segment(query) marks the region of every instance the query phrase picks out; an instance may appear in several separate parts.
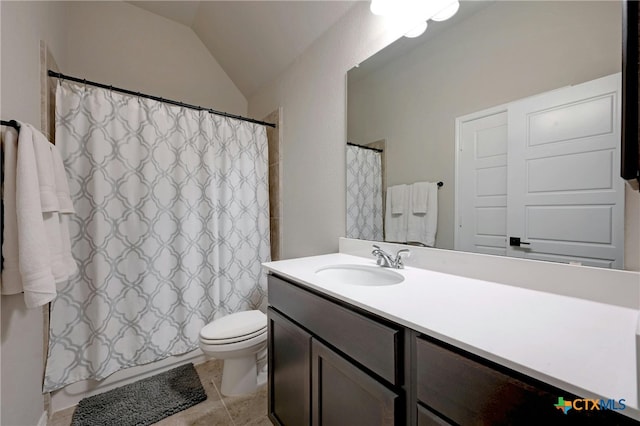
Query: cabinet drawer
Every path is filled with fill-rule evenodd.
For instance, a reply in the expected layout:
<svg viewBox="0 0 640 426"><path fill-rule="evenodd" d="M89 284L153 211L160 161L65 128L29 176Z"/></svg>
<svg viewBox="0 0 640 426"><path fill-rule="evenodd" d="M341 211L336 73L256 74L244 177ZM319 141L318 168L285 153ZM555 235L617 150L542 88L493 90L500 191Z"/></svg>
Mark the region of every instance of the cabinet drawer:
<svg viewBox="0 0 640 426"><path fill-rule="evenodd" d="M268 279L268 299L271 306L285 313L289 317L342 352L392 384L396 385L401 384L402 376L399 372L402 367L398 354L400 353L400 327L392 328L373 319L350 310L322 297L272 275Z"/></svg>
<svg viewBox="0 0 640 426"><path fill-rule="evenodd" d="M554 407L558 397L563 395L554 394L478 362L425 339L417 338L417 399L435 411L459 424L494 425L527 424L535 423L540 424L556 424L565 415Z"/></svg>
<svg viewBox="0 0 640 426"><path fill-rule="evenodd" d="M566 415L555 407L560 397L570 400L579 399L575 395L505 368L493 365L490 361L480 360L475 356L452 350L437 342L419 337L416 342L416 352L417 398L431 410L457 424L468 425L582 425L637 425L637 421L610 410L570 410Z"/></svg>

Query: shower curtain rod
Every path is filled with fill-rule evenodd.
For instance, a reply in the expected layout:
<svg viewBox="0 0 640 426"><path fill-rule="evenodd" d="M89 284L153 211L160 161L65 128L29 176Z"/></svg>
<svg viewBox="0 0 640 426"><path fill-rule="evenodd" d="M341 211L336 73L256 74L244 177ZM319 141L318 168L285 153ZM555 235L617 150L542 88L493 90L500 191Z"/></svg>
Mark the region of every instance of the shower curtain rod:
<svg viewBox="0 0 640 426"><path fill-rule="evenodd" d="M385 152L383 151L385 150L376 148L360 145L354 143L348 142L347 141L347 145L356 147L364 149L372 150L380 153ZM441 181L439 181L436 183L438 188L440 188L445 184Z"/></svg>
<svg viewBox="0 0 640 426"><path fill-rule="evenodd" d="M69 76L48 69L48 76L60 79L72 81L122 93L129 95L150 99L164 103L201 111L206 111L213 114L236 119L270 127L276 128L275 124L257 120L245 117L198 106L146 94L112 86L87 80Z"/></svg>
<svg viewBox="0 0 640 426"><path fill-rule="evenodd" d="M385 151L382 149L375 148L361 145L355 144L356 143L347 142L347 145L370 150L381 153Z"/></svg>

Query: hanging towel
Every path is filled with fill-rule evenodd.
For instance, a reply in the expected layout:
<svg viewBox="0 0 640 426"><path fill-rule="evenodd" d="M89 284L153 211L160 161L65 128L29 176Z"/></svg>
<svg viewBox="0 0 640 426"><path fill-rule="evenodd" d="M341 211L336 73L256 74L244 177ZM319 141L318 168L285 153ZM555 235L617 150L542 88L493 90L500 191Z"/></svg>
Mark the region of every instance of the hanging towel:
<svg viewBox="0 0 640 426"><path fill-rule="evenodd" d="M57 198L59 205L59 213L75 213L75 211L71 199L69 187L66 173L63 162L58 149L56 146L52 145L53 149L51 149L53 165L53 172L55 176L55 185Z"/></svg>
<svg viewBox="0 0 640 426"><path fill-rule="evenodd" d="M59 205L59 221L61 244L61 253L62 275L56 278L57 282L65 280L77 271L77 265L71 253L69 226L70 215L75 212L71 198L67 177L62 159L59 150L54 145L52 150L53 170L55 176L56 192Z"/></svg>
<svg viewBox="0 0 640 426"><path fill-rule="evenodd" d="M50 257L51 269L56 283L66 280L75 270L75 263L71 257L68 226L65 213L72 213L73 209L71 204L66 174L56 147L49 142L44 135L28 124L31 130L36 162L36 166L40 197L42 215ZM27 174L33 173L27 169ZM60 205L65 205L64 211ZM20 176L20 169L17 174Z"/></svg>
<svg viewBox="0 0 640 426"><path fill-rule="evenodd" d="M429 182L429 204L428 209L426 215L426 239L425 244L430 247L435 247L435 243L437 231L438 203L438 189L437 182Z"/></svg>
<svg viewBox="0 0 640 426"><path fill-rule="evenodd" d="M389 187L387 191L387 200L391 200L390 209L391 214L396 215L402 214L406 211L405 208L405 203L407 196L408 186L403 184Z"/></svg>
<svg viewBox="0 0 640 426"><path fill-rule="evenodd" d="M427 191L428 207L426 213L422 214L417 214L413 213L408 216L408 220L406 241L411 242L420 242L430 247L434 247L437 230L437 226L438 202L437 204L438 190L437 183L427 183ZM413 212L413 206L410 206L410 207ZM413 203L414 197L411 198Z"/></svg>
<svg viewBox="0 0 640 426"><path fill-rule="evenodd" d="M429 194L429 182L417 182L411 185L412 201L412 212L415 214L425 214L427 213Z"/></svg>
<svg viewBox="0 0 640 426"><path fill-rule="evenodd" d="M407 219L410 214L394 214L392 208L393 200L392 202L393 193L396 192L403 195L398 195L402 200L401 211L409 213L410 195L410 187L407 185L399 185L397 186L389 187L387 190L385 217L385 241L394 242L403 242L407 241Z"/></svg>
<svg viewBox="0 0 640 426"><path fill-rule="evenodd" d="M15 170L14 177L5 174L5 184L8 177L10 185L6 185L3 195L5 202L5 239L3 245L3 255L5 259L2 274L2 294L16 294L24 291L25 306L32 308L46 304L56 297L56 283L67 279L77 268L71 256L67 215L73 211L64 169L58 170L62 163L55 160L57 154L56 149L43 135L29 124L21 123L21 130L18 137L16 153L5 158L5 170ZM15 148L14 135L7 135L6 145Z"/></svg>
<svg viewBox="0 0 640 426"><path fill-rule="evenodd" d="M2 195L3 201L3 232L2 253L3 259L1 289L2 294L17 294L22 292L22 283L20 277L18 258L18 233L16 207L16 175L18 140L18 133L15 129L7 127L2 136L4 168L4 182L2 187L3 191Z"/></svg>

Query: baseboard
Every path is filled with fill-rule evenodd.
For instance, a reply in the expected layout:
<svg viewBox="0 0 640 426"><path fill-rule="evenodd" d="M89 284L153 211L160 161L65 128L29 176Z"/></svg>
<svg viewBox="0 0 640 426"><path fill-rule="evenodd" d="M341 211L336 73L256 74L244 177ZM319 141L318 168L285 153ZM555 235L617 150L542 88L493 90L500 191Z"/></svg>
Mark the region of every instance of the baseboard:
<svg viewBox="0 0 640 426"><path fill-rule="evenodd" d="M47 426L48 420L48 416L46 411L43 411L43 412L37 424L37 426Z"/></svg>

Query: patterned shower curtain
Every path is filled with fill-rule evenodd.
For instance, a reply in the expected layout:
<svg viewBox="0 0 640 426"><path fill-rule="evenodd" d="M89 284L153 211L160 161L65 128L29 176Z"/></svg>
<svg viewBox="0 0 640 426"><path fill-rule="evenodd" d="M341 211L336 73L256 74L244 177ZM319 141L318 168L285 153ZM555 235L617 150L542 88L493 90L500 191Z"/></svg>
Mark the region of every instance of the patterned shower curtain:
<svg viewBox="0 0 640 426"><path fill-rule="evenodd" d="M347 166L346 175L347 199L346 236L350 238L383 241L382 181L381 154L373 150L351 145L346 145L346 160Z"/></svg>
<svg viewBox="0 0 640 426"><path fill-rule="evenodd" d="M207 322L229 313L261 307L266 297L266 279L261 270L261 262L268 261L270 251L267 140L264 126L140 98L125 96L103 89L63 82L58 87L56 97L56 142L63 156L76 213L70 225L72 251L79 268L78 273L60 288L52 306L49 349L43 390L51 391L80 380L104 378L121 369L158 360L198 348L198 332Z"/></svg>

